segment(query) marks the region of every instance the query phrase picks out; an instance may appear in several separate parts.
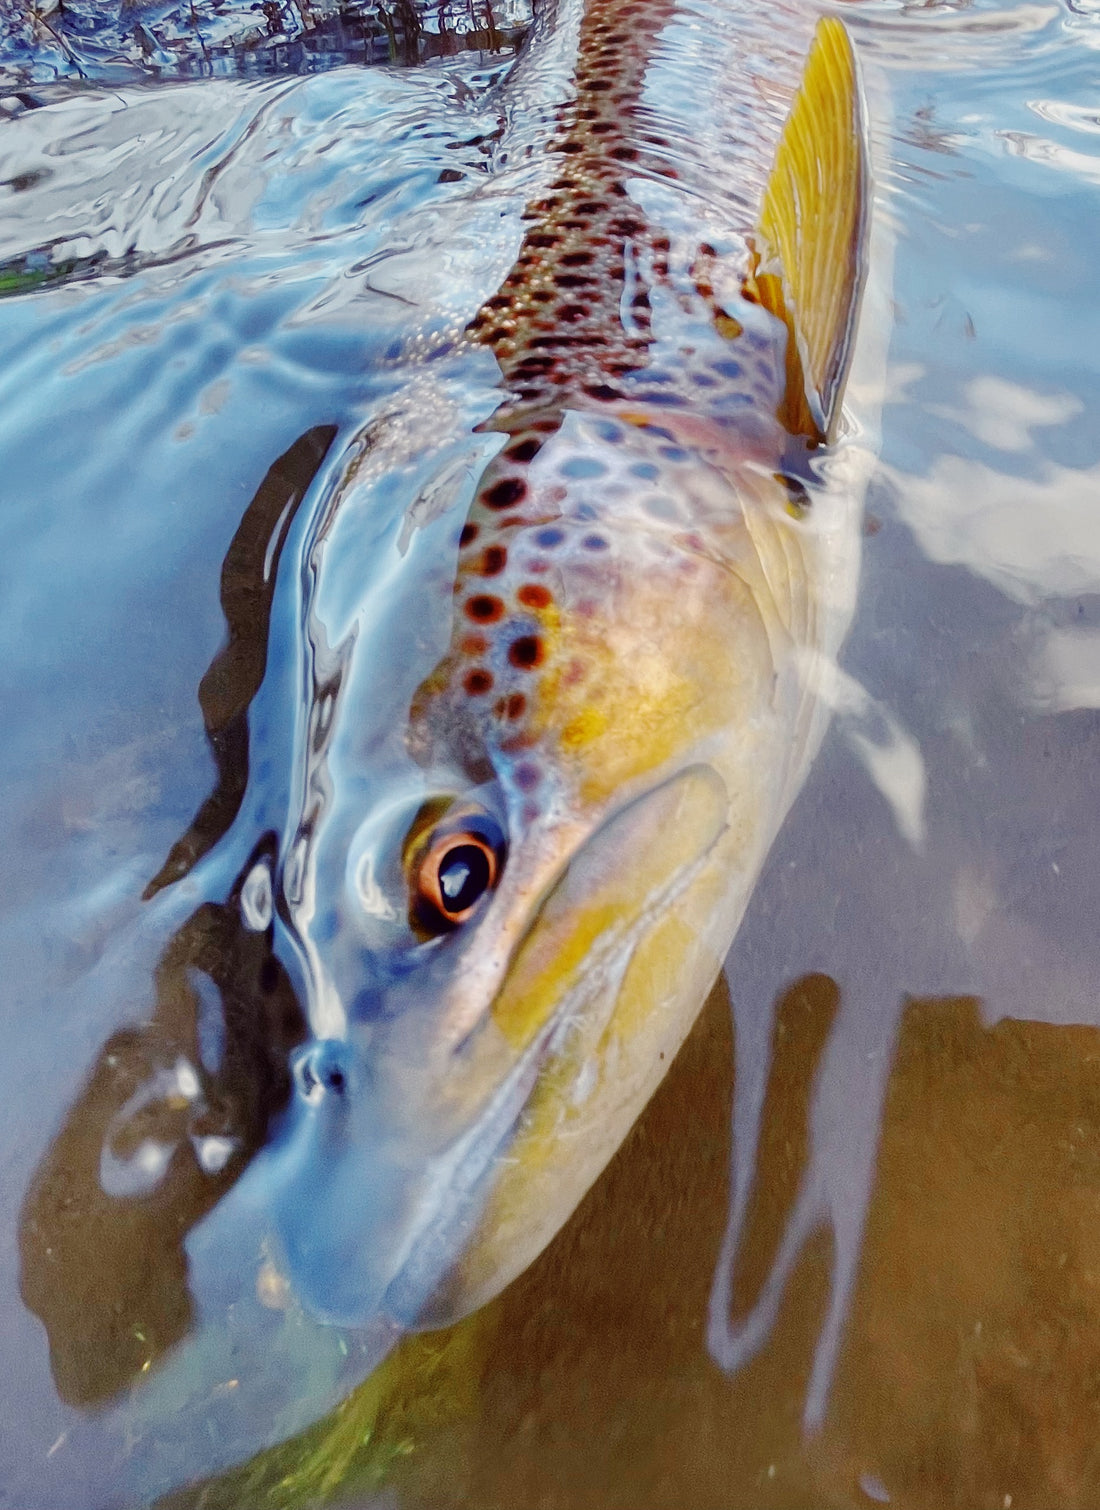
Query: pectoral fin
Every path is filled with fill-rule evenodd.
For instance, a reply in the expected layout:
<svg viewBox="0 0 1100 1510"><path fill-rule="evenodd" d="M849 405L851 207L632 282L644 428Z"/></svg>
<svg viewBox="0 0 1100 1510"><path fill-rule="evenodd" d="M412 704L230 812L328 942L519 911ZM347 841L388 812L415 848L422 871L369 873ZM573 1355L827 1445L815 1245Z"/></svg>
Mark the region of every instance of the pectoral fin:
<svg viewBox="0 0 1100 1510"><path fill-rule="evenodd" d="M816 443L833 439L855 326L863 275L863 250L868 196L863 114L854 56L847 31L839 19L823 18L818 24L801 83L779 144L757 226L756 264L749 292L788 326L786 390L778 414L787 431Z"/></svg>

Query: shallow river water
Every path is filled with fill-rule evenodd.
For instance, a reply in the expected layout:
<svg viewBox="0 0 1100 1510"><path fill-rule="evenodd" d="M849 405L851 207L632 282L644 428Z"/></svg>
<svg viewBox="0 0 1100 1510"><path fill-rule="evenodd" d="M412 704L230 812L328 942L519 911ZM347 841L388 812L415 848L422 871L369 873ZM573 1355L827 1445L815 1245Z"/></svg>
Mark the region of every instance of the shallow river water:
<svg viewBox="0 0 1100 1510"><path fill-rule="evenodd" d="M868 80L880 268L870 270L885 380L858 598L830 735L776 842L721 980L664 1083L605 1174L543 1256L492 1304L445 1332L321 1326L288 1295L268 1247L264 1149L289 1097L288 1058L307 1030L291 970L252 917L271 917L261 884L289 809L296 748L316 729L357 613L403 707L438 648L395 562L441 549L442 494L472 476L495 377L476 363L432 364L433 335L469 318L512 264L564 44L549 26L521 53L525 10L288 11L278 27L219 6L110 12L87 5L0 32L0 686L0 937L3 1117L0 1122L0 1504L19 1510L347 1505L498 1510L786 1510L890 1504L916 1510L1100 1510L1100 301L1095 249L1100 202L1099 9L1088 3L852 4L842 7ZM769 18L698 0L671 50L665 82L688 162L709 27L741 26L765 74ZM337 509L350 456L360 481Z"/></svg>

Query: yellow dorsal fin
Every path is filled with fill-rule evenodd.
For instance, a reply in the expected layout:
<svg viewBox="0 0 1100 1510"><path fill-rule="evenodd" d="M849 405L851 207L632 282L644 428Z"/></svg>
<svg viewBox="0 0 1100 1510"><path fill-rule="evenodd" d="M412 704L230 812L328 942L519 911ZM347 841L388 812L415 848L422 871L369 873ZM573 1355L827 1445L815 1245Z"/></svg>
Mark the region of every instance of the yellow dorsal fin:
<svg viewBox="0 0 1100 1510"><path fill-rule="evenodd" d="M753 290L759 301L788 326L787 383L779 417L790 433L804 435L814 442L833 438L859 301L867 190L862 110L853 52L846 28L836 18L823 18L818 24L801 83L782 135L759 217Z"/></svg>

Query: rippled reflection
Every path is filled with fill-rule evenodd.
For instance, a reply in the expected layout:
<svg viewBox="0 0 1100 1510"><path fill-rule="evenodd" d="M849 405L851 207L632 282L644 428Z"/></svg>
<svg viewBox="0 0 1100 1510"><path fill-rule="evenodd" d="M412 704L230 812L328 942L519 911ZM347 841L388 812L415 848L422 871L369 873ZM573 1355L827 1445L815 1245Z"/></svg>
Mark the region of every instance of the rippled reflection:
<svg viewBox="0 0 1100 1510"><path fill-rule="evenodd" d="M0 18L0 79L15 88L58 78L153 78L233 76L252 77L315 72L348 64L415 66L464 52L512 54L521 42L532 17L526 0L382 0L378 3L334 5L303 0L186 0L183 4L143 0L129 4L114 0L67 0L64 5L15 0Z"/></svg>
<svg viewBox="0 0 1100 1510"><path fill-rule="evenodd" d="M48 1330L52 1374L61 1399L80 1406L108 1399L150 1367L188 1332L193 1317L184 1247L187 1232L224 1196L265 1141L272 1119L284 1108L290 1091L289 1054L307 1030L293 987L272 951L271 873L278 860L276 835L262 836L224 901L203 903L173 936L155 969L155 1008L149 1023L113 1035L103 1047L86 1086L35 1176L20 1219L21 1293ZM248 709L263 679L278 564L293 518L334 436L334 427L319 427L304 436L272 466L242 518L221 570L221 600L229 638L199 685L199 701L217 772L217 785L144 893L146 899L184 875L229 829L243 801L249 769Z"/></svg>
<svg viewBox="0 0 1100 1510"><path fill-rule="evenodd" d="M204 904L175 936L156 970L156 1012L149 1025L114 1035L104 1045L92 1075L32 1184L21 1218L21 1288L24 1301L47 1328L53 1377L61 1399L81 1407L107 1400L155 1364L189 1330L193 1317L184 1246L187 1234L238 1179L289 1096L288 1055L306 1030L291 983L271 952L269 937L243 920L240 884L223 905ZM255 865L272 863L270 840L252 856Z"/></svg>

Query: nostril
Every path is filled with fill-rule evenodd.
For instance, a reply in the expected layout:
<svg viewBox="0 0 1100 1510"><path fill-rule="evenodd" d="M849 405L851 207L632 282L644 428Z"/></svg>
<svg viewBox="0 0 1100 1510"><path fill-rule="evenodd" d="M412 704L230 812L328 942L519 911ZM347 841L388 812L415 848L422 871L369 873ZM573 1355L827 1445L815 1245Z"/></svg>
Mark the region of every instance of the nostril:
<svg viewBox="0 0 1100 1510"><path fill-rule="evenodd" d="M343 1040L325 1039L313 1043L299 1052L294 1067L294 1073L300 1094L309 1102L316 1102L327 1096L344 1096L349 1086L348 1046Z"/></svg>

